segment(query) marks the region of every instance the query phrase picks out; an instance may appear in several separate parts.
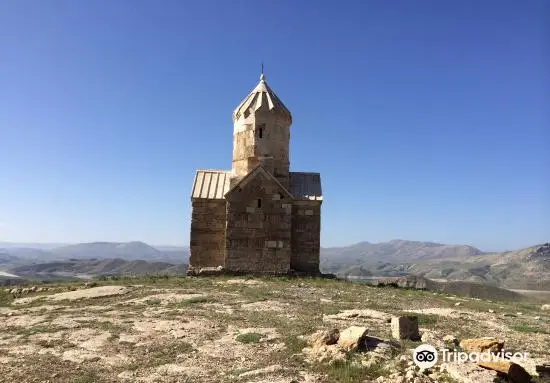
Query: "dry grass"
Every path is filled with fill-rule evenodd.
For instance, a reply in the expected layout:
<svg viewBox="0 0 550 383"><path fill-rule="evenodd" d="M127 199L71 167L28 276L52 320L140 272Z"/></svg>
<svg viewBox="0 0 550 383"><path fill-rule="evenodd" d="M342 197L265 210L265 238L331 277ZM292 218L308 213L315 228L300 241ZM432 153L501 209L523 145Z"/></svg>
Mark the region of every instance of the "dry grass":
<svg viewBox="0 0 550 383"><path fill-rule="evenodd" d="M382 365L364 366L356 362L360 355L349 355L346 360L329 365L307 362L302 350L307 344L303 337L320 329L358 324L368 326L370 335L390 337L389 323L366 318L353 318L338 322L327 321L324 316L352 309L370 309L400 315L410 310L428 309L428 314L418 314L421 329L427 329L442 337L450 333L458 337L493 336L505 339L507 347L529 352L536 357L548 357L547 345L550 341L550 315L540 311L537 305L463 299L442 294L412 290L373 287L334 280L319 279L257 278L258 283L230 283L228 277L210 278L148 278L101 280L98 285L118 284L130 287L129 292L120 296L53 302L41 300L17 307L10 306L11 296L0 295L0 326L0 374L6 381L27 382L49 381L62 382L101 382L124 381L149 382L242 382L251 381L239 374L276 365L284 368L257 373L276 382L304 381L329 382L361 382L389 373ZM406 354L418 343L404 342L400 354ZM164 298L190 294L201 295L182 300ZM502 313L513 313L522 312L522 316L504 317ZM67 291L66 285L58 285L54 291ZM438 310L444 310L452 315L437 315Z"/></svg>

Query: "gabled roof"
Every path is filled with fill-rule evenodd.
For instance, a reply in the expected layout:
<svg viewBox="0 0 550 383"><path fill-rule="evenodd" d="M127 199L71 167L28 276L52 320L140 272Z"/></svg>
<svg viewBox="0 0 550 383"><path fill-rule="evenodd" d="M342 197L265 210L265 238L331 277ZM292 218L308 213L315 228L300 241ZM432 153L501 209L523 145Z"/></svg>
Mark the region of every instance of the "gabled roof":
<svg viewBox="0 0 550 383"><path fill-rule="evenodd" d="M321 201L323 200L320 176L320 173L302 172L290 172L290 190L288 190L270 173L260 166L257 166L230 189L230 181L231 171L215 170L197 170L194 181L191 196L194 199L224 199L225 195L239 187L243 187L247 183L254 178L257 173L261 172L274 181L289 197L300 200L314 200Z"/></svg>
<svg viewBox="0 0 550 383"><path fill-rule="evenodd" d="M290 191L295 198L296 199L314 200L321 201L323 200L322 192L320 175L319 173L303 172L290 172Z"/></svg>
<svg viewBox="0 0 550 383"><path fill-rule="evenodd" d="M193 185L191 196L194 199L223 199L229 188L230 171L214 170L197 170Z"/></svg>
<svg viewBox="0 0 550 383"><path fill-rule="evenodd" d="M293 199L294 198L292 194L270 173L264 169L260 164L258 166L248 173L225 194L227 199L227 195L228 195L237 189L243 187L260 173L264 174L269 178L273 180L283 191L289 197Z"/></svg>
<svg viewBox="0 0 550 383"><path fill-rule="evenodd" d="M250 109L254 111L264 107L271 111L277 111L283 113L291 122L292 120L291 113L277 96L273 90L268 86L265 80L265 77L262 72L259 83L257 85L241 103L236 108L233 113L233 121L235 122L246 111Z"/></svg>

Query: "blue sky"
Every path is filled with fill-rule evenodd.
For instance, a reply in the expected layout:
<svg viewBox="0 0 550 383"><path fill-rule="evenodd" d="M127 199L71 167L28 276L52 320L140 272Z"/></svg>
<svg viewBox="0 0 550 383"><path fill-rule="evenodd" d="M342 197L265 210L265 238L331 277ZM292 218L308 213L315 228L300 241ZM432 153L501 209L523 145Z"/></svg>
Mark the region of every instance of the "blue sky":
<svg viewBox="0 0 550 383"><path fill-rule="evenodd" d="M267 81L291 111L294 121L291 131L291 169L321 172L325 197L322 219L322 246L345 245L364 240L376 242L398 238L474 245L486 250L514 249L550 240L550 89L549 22L550 2L542 0L520 1L303 1L254 2L250 1L13 1L0 2L0 241L33 242L125 241L140 240L153 244L187 244L189 238L190 194L195 168L230 169L232 145L231 111L257 83L261 60L265 61Z"/></svg>

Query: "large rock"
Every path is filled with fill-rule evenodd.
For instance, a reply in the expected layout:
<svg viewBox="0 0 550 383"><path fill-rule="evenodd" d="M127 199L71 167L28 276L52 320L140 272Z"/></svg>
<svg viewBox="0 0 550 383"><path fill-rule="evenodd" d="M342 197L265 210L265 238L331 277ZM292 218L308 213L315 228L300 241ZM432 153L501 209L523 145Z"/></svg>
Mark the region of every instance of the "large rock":
<svg viewBox="0 0 550 383"><path fill-rule="evenodd" d="M332 329L330 330L322 330L315 333L311 335L310 340L313 347L324 345L332 345L337 343L340 335L339 329Z"/></svg>
<svg viewBox="0 0 550 383"><path fill-rule="evenodd" d="M339 347L345 351L355 351L359 349L362 345L367 334L368 330L366 327L356 326L351 326L341 332L337 343Z"/></svg>
<svg viewBox="0 0 550 383"><path fill-rule="evenodd" d="M391 325L392 337L396 339L408 339L416 341L420 339L418 324L418 318L415 316L402 316L398 317L391 317Z"/></svg>
<svg viewBox="0 0 550 383"><path fill-rule="evenodd" d="M303 351L308 357L312 361L331 364L338 360L345 360L345 354L337 344L336 344L340 336L340 333L338 329L333 329L331 330L321 330L316 332L310 336L309 340L312 347L304 348Z"/></svg>
<svg viewBox="0 0 550 383"><path fill-rule="evenodd" d="M527 373L525 369L517 364L506 360L498 360L496 361L488 361L486 362L482 361L478 362L478 365L484 368L496 371L506 376L510 382L517 383L531 383L531 376Z"/></svg>
<svg viewBox="0 0 550 383"><path fill-rule="evenodd" d="M541 306L541 310L546 311L550 311L550 304L545 304Z"/></svg>
<svg viewBox="0 0 550 383"><path fill-rule="evenodd" d="M464 339L460 343L460 347L466 352L481 352L488 351L492 353L497 353L501 351L505 342L492 337L483 337L481 338Z"/></svg>

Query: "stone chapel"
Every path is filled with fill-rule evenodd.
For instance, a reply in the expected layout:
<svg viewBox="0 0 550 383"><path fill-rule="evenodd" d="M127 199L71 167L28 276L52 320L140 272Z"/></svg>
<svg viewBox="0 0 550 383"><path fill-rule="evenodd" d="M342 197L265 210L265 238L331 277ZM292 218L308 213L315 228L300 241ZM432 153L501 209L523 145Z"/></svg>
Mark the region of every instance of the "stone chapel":
<svg viewBox="0 0 550 383"><path fill-rule="evenodd" d="M291 113L268 85L262 72L258 84L236 108L233 112L233 154L231 170L196 170L191 196L192 208L190 243L189 276L221 272L241 274L319 274L320 236L322 194L320 173L290 171L289 150L290 139Z"/></svg>

